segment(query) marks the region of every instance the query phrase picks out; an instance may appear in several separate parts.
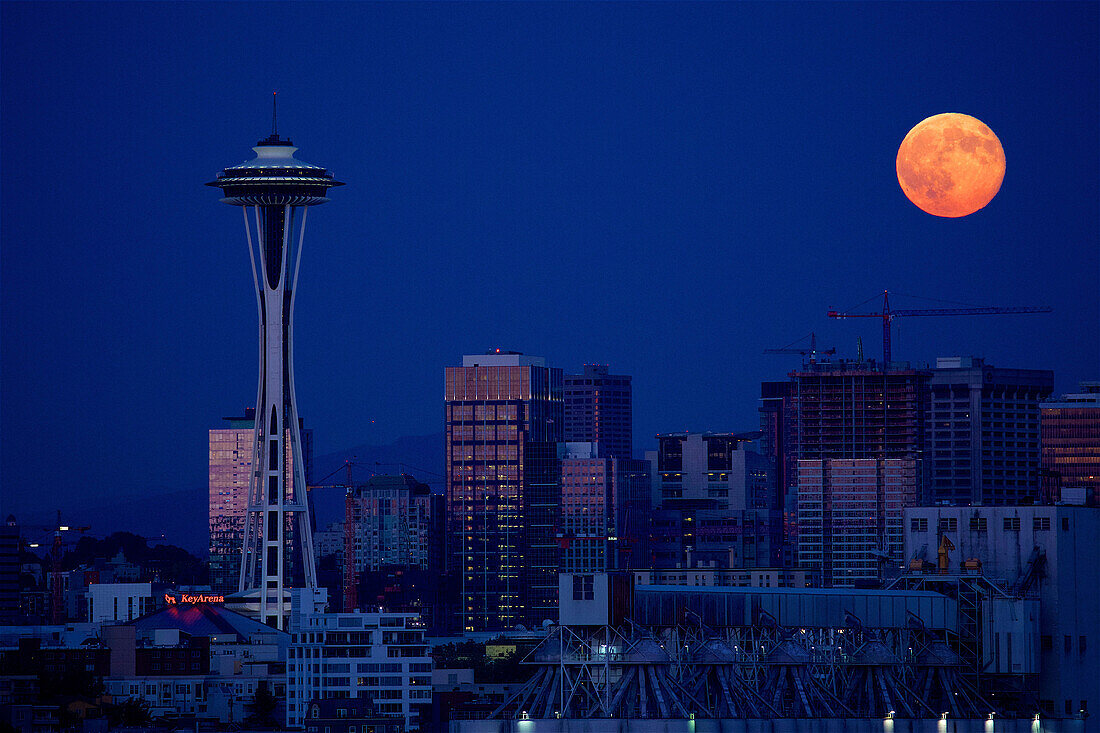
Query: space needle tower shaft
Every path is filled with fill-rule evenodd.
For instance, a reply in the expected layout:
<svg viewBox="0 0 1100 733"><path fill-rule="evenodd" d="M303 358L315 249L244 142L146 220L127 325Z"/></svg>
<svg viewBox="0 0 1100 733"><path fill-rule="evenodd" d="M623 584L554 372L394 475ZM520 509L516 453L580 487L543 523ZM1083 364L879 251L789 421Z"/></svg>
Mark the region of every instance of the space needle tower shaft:
<svg viewBox="0 0 1100 733"><path fill-rule="evenodd" d="M255 146L256 159L225 169L208 185L222 189L224 203L242 207L257 299L259 322L259 374L250 483L243 538L239 593L255 602L259 620L281 629L286 627L291 606L290 589L297 587L316 590L317 583L298 414L293 379L293 313L307 208L327 202L327 189L341 185L327 169L297 160L292 142L278 136L273 116L273 133Z"/></svg>

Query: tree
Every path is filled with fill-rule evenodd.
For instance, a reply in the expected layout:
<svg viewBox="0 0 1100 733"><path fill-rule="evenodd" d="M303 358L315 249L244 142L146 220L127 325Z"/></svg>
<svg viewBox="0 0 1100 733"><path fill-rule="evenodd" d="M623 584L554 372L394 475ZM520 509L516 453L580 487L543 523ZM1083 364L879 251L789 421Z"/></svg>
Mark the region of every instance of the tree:
<svg viewBox="0 0 1100 733"><path fill-rule="evenodd" d="M247 706L248 714L245 722L265 729L277 729L281 727L276 718L275 713L279 702L269 689L267 681L261 680L258 684L252 703Z"/></svg>
<svg viewBox="0 0 1100 733"><path fill-rule="evenodd" d="M107 715L112 727L143 727L152 722L148 702L142 699L129 698L119 703L111 704L106 707Z"/></svg>

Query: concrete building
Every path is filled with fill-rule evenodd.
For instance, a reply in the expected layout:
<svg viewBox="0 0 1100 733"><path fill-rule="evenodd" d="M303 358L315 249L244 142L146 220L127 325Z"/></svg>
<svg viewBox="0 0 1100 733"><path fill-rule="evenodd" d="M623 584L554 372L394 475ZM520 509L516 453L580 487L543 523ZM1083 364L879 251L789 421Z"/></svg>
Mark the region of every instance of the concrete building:
<svg viewBox="0 0 1100 733"><path fill-rule="evenodd" d="M1041 404L1041 460L1043 472L1051 481L1050 500L1073 500L1074 494L1083 494L1084 503L1093 506L1100 506L1100 382L1082 382L1077 393L1062 395L1059 399Z"/></svg>
<svg viewBox="0 0 1100 733"><path fill-rule="evenodd" d="M248 505L255 433L255 408L246 408L242 417L224 417L227 427L208 430L209 450L209 562L211 587L216 591L224 593L236 592L239 586L242 551ZM312 456L313 434L300 423L299 430L306 483L312 480ZM296 541L292 525L287 534L287 541L291 549ZM293 470L288 475L288 483L293 486Z"/></svg>
<svg viewBox="0 0 1100 733"><path fill-rule="evenodd" d="M631 377L627 375L611 375L607 365L586 364L582 374L564 376L564 424L563 439L568 442L594 442L600 445L601 455L620 458L632 458L632 392Z"/></svg>
<svg viewBox="0 0 1100 733"><path fill-rule="evenodd" d="M653 510L650 521L649 558L646 567L659 568L713 567L718 568L774 567L779 563L782 540L782 517L777 508L774 461L744 447L759 433L674 433L658 435L659 449L645 454L653 467Z"/></svg>
<svg viewBox="0 0 1100 733"><path fill-rule="evenodd" d="M286 726L299 729L305 724L308 705L314 700L370 698L373 702L375 712L383 716L402 715L405 730L419 730L419 708L432 703L432 662L419 619L416 614L377 613L328 613L303 616L301 626L294 631L287 664L288 699Z"/></svg>
<svg viewBox="0 0 1100 733"><path fill-rule="evenodd" d="M487 354L463 356L463 366L445 369L445 449L447 513L448 571L458 576L461 592L461 628L467 632L537 626L556 617L559 550L557 534L560 511L560 469L556 444L562 440L563 377L561 369L547 367L543 358L495 350Z"/></svg>
<svg viewBox="0 0 1100 733"><path fill-rule="evenodd" d="M797 436L793 403L793 381L763 382L761 386L761 403L759 408L761 437L760 442L760 453L774 463L777 507L783 517L783 545L781 562L782 566L794 566L797 555Z"/></svg>
<svg viewBox="0 0 1100 733"><path fill-rule="evenodd" d="M746 444L760 436L756 433L685 433L657 434L659 445L657 453L648 452L647 456L654 464L653 504L664 509L699 508L732 509L771 509L776 507L775 474L770 461L758 453L746 449Z"/></svg>
<svg viewBox="0 0 1100 733"><path fill-rule="evenodd" d="M1100 639L1097 623L1100 611L1100 509L1071 506L1007 506L999 507L918 507L905 511L905 551L913 567L927 567L931 580L922 580L922 586L979 577L991 587L981 604L981 617L996 619L997 600L1037 598L1039 605L1038 633L1026 637L1023 628L1002 636L983 653L984 664L1000 666L1006 672L1025 671L1026 654L1039 656L1037 693L1043 716L1074 717L1097 707L1100 696L1100 656L1095 652ZM955 589L954 593L962 603L967 596Z"/></svg>
<svg viewBox="0 0 1100 733"><path fill-rule="evenodd" d="M1032 503L1039 499L1039 468L1040 403L1053 391L1053 371L996 368L975 357L938 358L929 383L930 397L925 425L925 460L927 471L927 503L974 504L990 505Z"/></svg>
<svg viewBox="0 0 1100 733"><path fill-rule="evenodd" d="M407 475L396 476L372 476L369 481L354 488L345 496L344 545L341 554L343 565L343 610L351 610L369 605L369 599L359 599L359 585L363 574L414 572L441 574L444 568L443 545L445 537L445 504L443 495L433 494L428 486Z"/></svg>
<svg viewBox="0 0 1100 733"><path fill-rule="evenodd" d="M157 597L159 589L155 590L152 583L102 583L90 584L87 588L87 621L95 623L115 623L131 621L153 611L163 604Z"/></svg>
<svg viewBox="0 0 1100 733"><path fill-rule="evenodd" d="M359 572L393 566L423 569L439 569L442 559L434 544L442 532L443 497L431 494L430 487L405 474L398 476L372 476L367 483L357 486L346 498L345 536L353 539L352 555L355 570Z"/></svg>
<svg viewBox="0 0 1100 733"><path fill-rule="evenodd" d="M632 567L646 563L648 554L648 521L650 513L650 466L648 461L619 457L605 457L600 444L591 442L569 442L558 445L561 464L561 567L568 572L601 572Z"/></svg>

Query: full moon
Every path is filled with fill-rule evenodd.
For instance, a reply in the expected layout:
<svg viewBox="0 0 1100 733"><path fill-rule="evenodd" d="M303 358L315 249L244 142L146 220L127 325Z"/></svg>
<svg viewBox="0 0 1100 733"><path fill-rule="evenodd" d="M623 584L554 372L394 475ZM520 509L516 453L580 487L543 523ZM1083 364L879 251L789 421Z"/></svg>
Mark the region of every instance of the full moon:
<svg viewBox="0 0 1100 733"><path fill-rule="evenodd" d="M955 218L966 216L986 206L999 191L1005 172L1005 156L1000 141L990 128L974 117L959 113L944 113L927 118L912 128L901 143L896 160L897 177L903 191L912 203L924 211L935 216Z"/></svg>

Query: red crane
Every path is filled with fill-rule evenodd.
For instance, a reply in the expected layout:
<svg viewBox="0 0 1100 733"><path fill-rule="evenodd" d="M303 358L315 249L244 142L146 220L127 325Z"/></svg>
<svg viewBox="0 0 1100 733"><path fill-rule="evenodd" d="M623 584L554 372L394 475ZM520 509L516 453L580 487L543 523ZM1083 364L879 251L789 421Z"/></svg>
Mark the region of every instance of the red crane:
<svg viewBox="0 0 1100 733"><path fill-rule="evenodd" d="M870 318L881 318L883 327L883 356L884 366L892 362L891 337L891 323L894 318L914 316L945 316L1043 313L1053 312L1051 307L976 307L921 309L906 309L890 310L888 292L884 290L882 311L871 313L855 313L830 310L827 315L831 318L838 319L863 317Z"/></svg>

